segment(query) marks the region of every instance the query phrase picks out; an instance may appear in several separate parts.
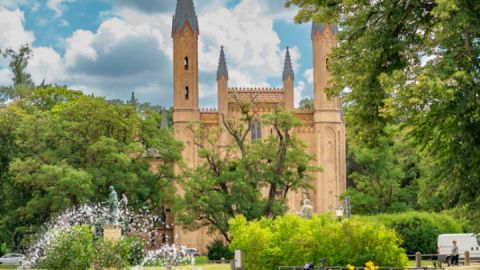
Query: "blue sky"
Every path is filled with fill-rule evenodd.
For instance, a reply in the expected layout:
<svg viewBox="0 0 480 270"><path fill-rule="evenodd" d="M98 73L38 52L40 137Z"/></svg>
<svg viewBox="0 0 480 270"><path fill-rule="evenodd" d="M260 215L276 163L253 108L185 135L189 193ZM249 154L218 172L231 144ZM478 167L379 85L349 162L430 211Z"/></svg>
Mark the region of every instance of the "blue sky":
<svg viewBox="0 0 480 270"><path fill-rule="evenodd" d="M44 80L49 83L55 83L109 98L128 99L133 90L140 101L165 106L172 106L172 62L171 19L177 0L0 0L0 49L9 47L16 48L25 43L33 44L34 54L28 69L37 84ZM230 76L230 86L281 86L281 78L285 49L290 46L296 75L296 101L312 95L312 54L309 24L299 25L293 23L294 9L284 9L282 0L194 0L199 19L200 33L199 49L200 75L200 102L202 107L216 107L216 88L215 75L220 45L224 45ZM0 85L11 85L11 77L6 59L1 59L0 64Z"/></svg>

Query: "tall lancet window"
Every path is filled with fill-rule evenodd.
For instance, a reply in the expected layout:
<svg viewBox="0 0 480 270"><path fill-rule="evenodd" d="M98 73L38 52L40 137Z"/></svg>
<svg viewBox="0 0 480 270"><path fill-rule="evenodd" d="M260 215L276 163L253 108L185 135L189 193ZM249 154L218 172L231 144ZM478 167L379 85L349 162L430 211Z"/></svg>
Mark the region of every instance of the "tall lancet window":
<svg viewBox="0 0 480 270"><path fill-rule="evenodd" d="M261 131L261 123L259 120L255 120L251 122L251 140L252 142L258 139L261 139L262 136Z"/></svg>
<svg viewBox="0 0 480 270"><path fill-rule="evenodd" d="M187 86L186 85L184 95L186 100L190 99L189 98L189 87Z"/></svg>
<svg viewBox="0 0 480 270"><path fill-rule="evenodd" d="M186 57L184 59L184 69L187 70L189 69L189 59L190 58Z"/></svg>

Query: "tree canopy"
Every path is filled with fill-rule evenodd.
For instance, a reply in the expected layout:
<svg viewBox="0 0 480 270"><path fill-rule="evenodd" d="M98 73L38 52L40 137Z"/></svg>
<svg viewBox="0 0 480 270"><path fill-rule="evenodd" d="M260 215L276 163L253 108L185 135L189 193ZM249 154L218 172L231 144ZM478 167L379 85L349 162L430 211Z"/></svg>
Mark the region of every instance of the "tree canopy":
<svg viewBox="0 0 480 270"><path fill-rule="evenodd" d="M473 0L429 0L353 1L339 0L327 1L305 0L287 0L285 4L299 6L300 10L295 18L297 22L317 21L327 23L337 23L341 30L338 35L339 45L333 52L329 65L333 76L329 94L342 94L346 120L349 130L349 143L374 146L386 135L386 126L398 123L422 150L422 155L430 160L434 173L428 173L437 184L431 186L431 196L443 196L451 202L449 207L456 206L469 210L471 220L479 216L480 191L474 187L479 186L480 110L480 67L480 2ZM437 188L445 185L439 183L444 183L450 188Z"/></svg>

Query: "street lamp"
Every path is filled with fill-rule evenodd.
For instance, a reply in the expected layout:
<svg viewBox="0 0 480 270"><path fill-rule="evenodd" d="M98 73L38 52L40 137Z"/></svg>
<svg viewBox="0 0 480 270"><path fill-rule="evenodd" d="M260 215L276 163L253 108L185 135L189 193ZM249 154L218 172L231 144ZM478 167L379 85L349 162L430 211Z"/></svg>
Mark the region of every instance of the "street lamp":
<svg viewBox="0 0 480 270"><path fill-rule="evenodd" d="M335 212L339 222L340 221L342 220L344 210L342 206L340 205L336 208Z"/></svg>

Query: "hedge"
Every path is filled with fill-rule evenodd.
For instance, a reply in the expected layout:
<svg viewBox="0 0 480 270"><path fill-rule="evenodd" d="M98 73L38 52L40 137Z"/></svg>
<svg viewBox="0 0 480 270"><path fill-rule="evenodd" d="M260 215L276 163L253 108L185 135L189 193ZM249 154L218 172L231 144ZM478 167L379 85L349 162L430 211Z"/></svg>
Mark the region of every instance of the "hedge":
<svg viewBox="0 0 480 270"><path fill-rule="evenodd" d="M414 254L418 251L424 254L437 254L437 238L439 234L452 233L462 233L462 227L456 220L446 214L419 212L415 212L409 212L394 214L384 214L372 216L366 216L356 217L359 221L364 221L381 223L387 227L395 230L403 240L402 246L407 252L407 254Z"/></svg>
<svg viewBox="0 0 480 270"><path fill-rule="evenodd" d="M371 261L380 266L405 267L408 261L404 249L399 247L401 241L394 231L378 224L364 221L354 220L339 222L333 217L329 215L315 216L311 219L302 219L295 215L286 215L273 220L265 218L259 221L248 221L241 215L230 221L230 233L233 239L230 245L231 250L239 249L244 252L245 270L276 270L280 266L302 265L308 262L318 263L324 257L329 266L344 266L351 265L362 266Z"/></svg>

